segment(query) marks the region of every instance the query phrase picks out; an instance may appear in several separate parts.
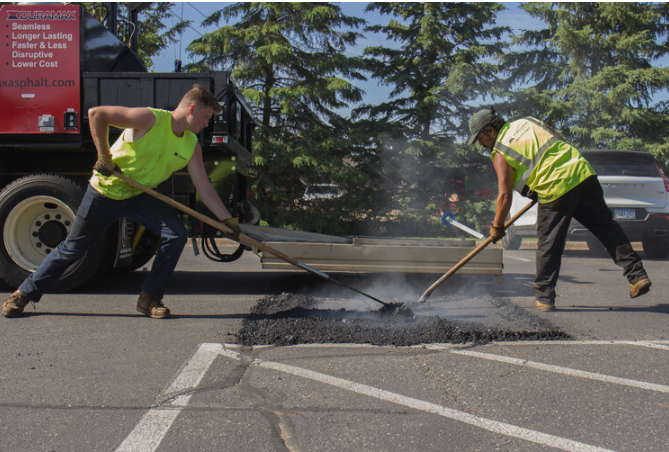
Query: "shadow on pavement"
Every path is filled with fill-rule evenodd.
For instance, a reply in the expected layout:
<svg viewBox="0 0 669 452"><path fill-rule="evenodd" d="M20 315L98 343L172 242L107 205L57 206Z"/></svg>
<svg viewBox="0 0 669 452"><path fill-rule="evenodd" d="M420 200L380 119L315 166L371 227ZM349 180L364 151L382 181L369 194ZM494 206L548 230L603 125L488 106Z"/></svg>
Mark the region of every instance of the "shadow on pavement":
<svg viewBox="0 0 669 452"><path fill-rule="evenodd" d="M669 314L669 304L658 304L653 306L638 307L632 306L627 307L613 306L583 306L577 305L565 307L556 306L556 312L601 312L637 312Z"/></svg>
<svg viewBox="0 0 669 452"><path fill-rule="evenodd" d="M130 313L126 314L116 313L84 313L80 312L74 313L52 312L44 311L32 311L26 310L23 316L11 320L15 321L19 321L24 318L44 316L55 317L84 317L113 318L145 318L152 321L159 321L138 313ZM248 314L218 314L196 315L183 314L173 315L168 319L160 319L163 321L205 319L214 319L218 320L225 319L247 319L251 316Z"/></svg>

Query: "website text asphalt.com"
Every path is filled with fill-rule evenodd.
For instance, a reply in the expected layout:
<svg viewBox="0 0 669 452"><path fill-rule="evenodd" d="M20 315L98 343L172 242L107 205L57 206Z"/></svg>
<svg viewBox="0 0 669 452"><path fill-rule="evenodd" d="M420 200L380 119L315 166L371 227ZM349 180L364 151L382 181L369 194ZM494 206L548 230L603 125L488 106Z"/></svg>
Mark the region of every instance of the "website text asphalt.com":
<svg viewBox="0 0 669 452"><path fill-rule="evenodd" d="M67 79L48 79L43 77L37 78L32 78L28 77L23 79L12 79L8 80L4 79L0 79L0 88L18 88L20 91L28 88L56 88L75 87L75 80Z"/></svg>

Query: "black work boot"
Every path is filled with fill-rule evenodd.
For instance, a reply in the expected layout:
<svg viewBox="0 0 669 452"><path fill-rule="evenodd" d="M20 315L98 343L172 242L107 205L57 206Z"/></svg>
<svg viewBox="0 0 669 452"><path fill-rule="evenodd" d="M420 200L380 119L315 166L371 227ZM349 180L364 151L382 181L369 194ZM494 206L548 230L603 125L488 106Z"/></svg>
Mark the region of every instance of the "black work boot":
<svg viewBox="0 0 669 452"><path fill-rule="evenodd" d="M137 303L137 311L155 319L164 319L170 317L170 310L164 306L162 300L154 298L142 291L139 296Z"/></svg>
<svg viewBox="0 0 669 452"><path fill-rule="evenodd" d="M20 317L23 313L25 307L29 304L30 300L25 296L17 290L3 303L2 308L2 313L4 317L11 318Z"/></svg>

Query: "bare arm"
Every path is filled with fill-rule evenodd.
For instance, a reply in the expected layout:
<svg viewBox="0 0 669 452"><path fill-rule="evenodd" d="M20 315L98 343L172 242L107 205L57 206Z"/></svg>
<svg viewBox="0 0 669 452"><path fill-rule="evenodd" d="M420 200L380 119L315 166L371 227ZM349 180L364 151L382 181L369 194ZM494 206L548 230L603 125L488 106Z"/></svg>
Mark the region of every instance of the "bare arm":
<svg viewBox="0 0 669 452"><path fill-rule="evenodd" d="M206 172L203 161L201 145L197 142L194 153L187 166L188 171L192 181L205 206L221 221L232 217L209 181Z"/></svg>
<svg viewBox="0 0 669 452"><path fill-rule="evenodd" d="M115 106L98 106L88 110L90 128L92 137L99 155L110 155L109 142L109 126L127 129L128 128L133 129L135 139L138 139L151 129L155 122L155 116L151 110L147 108L131 108Z"/></svg>
<svg viewBox="0 0 669 452"><path fill-rule="evenodd" d="M493 224L494 227L503 227L507 216L511 207L513 198L513 193L514 170L508 163L502 154L495 152L493 159L493 163L498 181L498 195L496 205L496 212Z"/></svg>

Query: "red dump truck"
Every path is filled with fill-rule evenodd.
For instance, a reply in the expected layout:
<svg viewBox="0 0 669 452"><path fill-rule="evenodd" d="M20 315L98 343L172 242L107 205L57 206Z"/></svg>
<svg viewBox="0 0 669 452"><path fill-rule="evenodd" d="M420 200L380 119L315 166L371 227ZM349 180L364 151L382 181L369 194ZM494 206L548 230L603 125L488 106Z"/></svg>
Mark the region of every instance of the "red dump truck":
<svg viewBox="0 0 669 452"><path fill-rule="evenodd" d="M38 4L34 5L3 5L0 10L0 65L0 209L0 225L3 240L0 249L0 278L13 287L19 284L68 233L96 159L96 151L90 135L87 113L89 108L100 105L149 106L171 110L194 83L199 83L214 93L224 109L199 136L210 179L233 214L241 214L248 191L248 166L251 162L251 138L255 124L250 109L225 72L201 73L149 73L133 51L79 5ZM56 288L64 291L83 284L113 267L131 269L138 268L150 259L155 249L156 238L139 226L124 220L107 231L106 237L66 272ZM205 213L186 172L175 174L157 190ZM193 237L214 238L217 232L204 229L199 222L187 220ZM242 253L241 248L231 256L217 253L215 247L213 253L222 260L231 260Z"/></svg>

